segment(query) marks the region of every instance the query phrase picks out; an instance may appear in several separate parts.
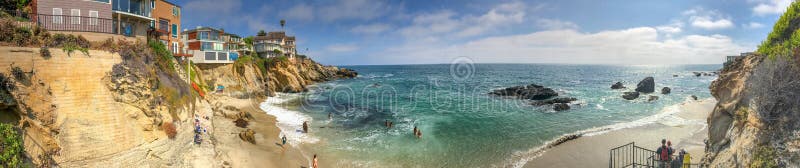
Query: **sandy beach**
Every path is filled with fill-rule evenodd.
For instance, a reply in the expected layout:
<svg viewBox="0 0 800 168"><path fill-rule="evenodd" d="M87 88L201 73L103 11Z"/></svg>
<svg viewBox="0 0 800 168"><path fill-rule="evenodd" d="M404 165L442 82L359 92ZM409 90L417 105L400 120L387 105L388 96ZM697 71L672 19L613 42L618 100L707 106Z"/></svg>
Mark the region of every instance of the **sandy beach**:
<svg viewBox="0 0 800 168"><path fill-rule="evenodd" d="M238 133L247 129L236 127L233 120L219 115L214 115L214 130L215 146L218 152L217 159L231 162L222 164L232 167L309 167L310 160L310 156L304 156L299 147L287 145L288 146L281 146L279 136L280 131L276 125L276 121L275 117L268 115L262 110L258 108L257 104L263 101L259 99L238 99L225 96L220 96L216 101L221 102L225 102L225 105L230 105L251 114L253 118L249 123L248 128L255 130L256 145L242 140L238 137Z"/></svg>
<svg viewBox="0 0 800 168"><path fill-rule="evenodd" d="M708 115L716 104L716 100L712 99L706 99L682 104L678 107L680 111L674 114L666 116L654 123L651 123L636 127L621 129L597 135L587 136L572 140L546 150L539 156L532 159L523 166L526 167L603 167L609 164L609 150L613 148L633 142L638 146L654 150L660 146L660 140L663 138L670 140L676 150L685 149L692 157L692 163L698 163L704 152L704 144L703 140L707 137L707 127L705 121Z"/></svg>

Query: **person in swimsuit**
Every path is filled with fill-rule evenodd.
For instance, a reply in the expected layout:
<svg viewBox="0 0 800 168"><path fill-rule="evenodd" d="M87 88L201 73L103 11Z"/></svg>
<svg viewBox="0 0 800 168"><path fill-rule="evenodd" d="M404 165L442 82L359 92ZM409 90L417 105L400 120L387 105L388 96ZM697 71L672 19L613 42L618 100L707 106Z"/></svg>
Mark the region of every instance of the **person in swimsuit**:
<svg viewBox="0 0 800 168"><path fill-rule="evenodd" d="M318 168L318 161L316 153L313 158L312 168Z"/></svg>
<svg viewBox="0 0 800 168"><path fill-rule="evenodd" d="M308 123L309 122L305 121L303 123L303 129L304 133L308 133Z"/></svg>

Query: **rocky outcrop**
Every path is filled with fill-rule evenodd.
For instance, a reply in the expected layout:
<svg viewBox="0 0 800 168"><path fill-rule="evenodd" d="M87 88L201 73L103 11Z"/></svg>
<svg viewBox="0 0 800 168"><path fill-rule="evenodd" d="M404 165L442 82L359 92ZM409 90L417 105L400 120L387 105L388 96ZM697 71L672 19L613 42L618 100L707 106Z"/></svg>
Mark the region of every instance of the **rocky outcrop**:
<svg viewBox="0 0 800 168"><path fill-rule="evenodd" d="M638 83L636 88L635 91L643 93L651 93L655 91L655 87L654 78L652 77L647 77Z"/></svg>
<svg viewBox="0 0 800 168"><path fill-rule="evenodd" d="M536 106L550 105L551 104L565 103L567 104L577 100L576 98L568 97L558 97L560 98L556 98L545 100L535 101L529 104Z"/></svg>
<svg viewBox="0 0 800 168"><path fill-rule="evenodd" d="M276 61L268 66L267 74L268 78L268 86L275 86L266 88L270 94L277 92L290 92L288 93L302 92L307 90L307 86L317 82L321 82L335 79L356 77L358 73L350 69L334 67L335 66L325 66L308 59L290 59L292 60Z"/></svg>
<svg viewBox="0 0 800 168"><path fill-rule="evenodd" d="M800 86L795 82L800 76L800 69L795 61L780 56L773 60L765 59L764 56L752 55L733 62L724 67L719 76L710 86L711 94L719 101L708 118L709 136L707 140L706 154L701 163L711 167L792 167L800 164L800 140L800 124L796 121L800 120Z"/></svg>
<svg viewBox="0 0 800 168"><path fill-rule="evenodd" d="M568 104L564 103L556 103L558 104L554 104L553 109L556 111L560 111L569 110L570 108L570 106Z"/></svg>
<svg viewBox="0 0 800 168"><path fill-rule="evenodd" d="M612 89L622 89L626 87L620 82L617 82L610 87Z"/></svg>
<svg viewBox="0 0 800 168"><path fill-rule="evenodd" d="M510 87L502 89L495 90L489 93L493 95L502 96L515 97L520 99L539 100L543 100L558 96L558 93L553 90L553 89L534 84L531 84L526 86L518 86Z"/></svg>
<svg viewBox="0 0 800 168"><path fill-rule="evenodd" d="M659 97L657 96L651 95L649 96L647 101L650 102L651 101L655 101L659 99Z"/></svg>
<svg viewBox="0 0 800 168"><path fill-rule="evenodd" d="M661 93L664 94L670 94L671 92L671 88L667 87L663 87L661 90Z"/></svg>
<svg viewBox="0 0 800 168"><path fill-rule="evenodd" d="M639 97L639 92L624 92L622 96L624 99L629 100L633 100Z"/></svg>

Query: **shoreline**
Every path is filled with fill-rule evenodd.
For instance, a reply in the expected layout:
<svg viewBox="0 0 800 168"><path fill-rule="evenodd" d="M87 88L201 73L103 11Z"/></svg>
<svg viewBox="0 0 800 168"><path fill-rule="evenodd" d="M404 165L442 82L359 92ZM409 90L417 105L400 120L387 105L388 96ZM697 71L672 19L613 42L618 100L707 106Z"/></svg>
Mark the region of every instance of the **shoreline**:
<svg viewBox="0 0 800 168"><path fill-rule="evenodd" d="M664 112L648 117L639 120L580 131L576 133L566 134L548 142L523 154L514 160L511 166L516 167L592 167L599 164L608 165L608 151L612 148L636 141L637 146L654 149L659 146L662 138L670 140L676 150L685 149L692 157L692 163L699 162L704 154L704 140L707 136L707 129L706 118L716 104L716 100L710 98L702 100L684 102L674 106L679 110L674 112ZM614 126L624 126L615 130ZM637 123L644 119L646 123ZM679 122L667 122L665 121L681 121ZM582 162L574 162L578 159Z"/></svg>

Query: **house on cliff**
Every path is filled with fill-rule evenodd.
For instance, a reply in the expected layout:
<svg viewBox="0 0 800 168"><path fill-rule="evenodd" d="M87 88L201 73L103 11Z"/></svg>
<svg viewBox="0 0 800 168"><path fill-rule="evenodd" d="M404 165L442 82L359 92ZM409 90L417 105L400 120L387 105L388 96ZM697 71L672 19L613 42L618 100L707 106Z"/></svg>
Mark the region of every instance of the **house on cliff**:
<svg viewBox="0 0 800 168"><path fill-rule="evenodd" d="M31 21L37 24L37 25L50 31L68 34L82 35L91 41L102 41L113 37L119 39L136 39L145 40L149 29L152 29L154 20L151 15L153 8L157 5L156 1L164 1L162 0L32 0L31 5L34 10L30 15Z"/></svg>
<svg viewBox="0 0 800 168"><path fill-rule="evenodd" d="M227 43L223 37L225 32L221 30L208 27L197 27L196 29L188 30L181 33L184 43L186 54L191 55L188 59L198 64L211 63L233 63L238 57L238 53L230 51L230 50L226 44Z"/></svg>
<svg viewBox="0 0 800 168"><path fill-rule="evenodd" d="M180 6L165 0L152 0L152 11L151 15L154 20L151 25L152 27L150 34L166 46L168 50L170 50L174 56L191 56L182 50L183 46L182 38L180 38L181 10Z"/></svg>
<svg viewBox="0 0 800 168"><path fill-rule="evenodd" d="M254 48L255 51L260 57L265 58L281 56L285 56L291 58L295 57L297 52L296 51L295 36L287 36L285 32L281 31L279 32L270 32L263 36L256 36L253 38Z"/></svg>

